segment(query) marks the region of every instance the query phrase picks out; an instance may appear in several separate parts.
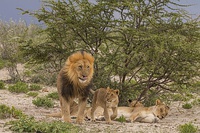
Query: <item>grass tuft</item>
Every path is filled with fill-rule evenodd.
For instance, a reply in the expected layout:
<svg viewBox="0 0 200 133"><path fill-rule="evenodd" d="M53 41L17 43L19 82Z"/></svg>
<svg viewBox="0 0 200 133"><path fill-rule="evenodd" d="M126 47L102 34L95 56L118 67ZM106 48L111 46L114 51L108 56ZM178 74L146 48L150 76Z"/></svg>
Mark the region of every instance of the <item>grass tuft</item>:
<svg viewBox="0 0 200 133"><path fill-rule="evenodd" d="M195 127L192 123L187 123L183 125L178 126L180 127L179 128L180 133L197 133L198 129L199 128Z"/></svg>

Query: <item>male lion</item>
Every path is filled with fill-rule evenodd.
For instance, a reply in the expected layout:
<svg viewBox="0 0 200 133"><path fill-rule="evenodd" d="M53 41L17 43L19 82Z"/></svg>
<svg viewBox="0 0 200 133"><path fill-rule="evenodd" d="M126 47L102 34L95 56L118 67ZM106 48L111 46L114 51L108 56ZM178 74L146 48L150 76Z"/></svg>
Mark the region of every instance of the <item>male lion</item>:
<svg viewBox="0 0 200 133"><path fill-rule="evenodd" d="M84 111L86 107L86 100L88 96L90 88L91 88L91 81L93 76L94 70L93 66L94 64L94 57L90 54L84 51L79 51L69 56L64 66L60 71L58 75L57 82L57 89L58 91L61 108L61 115L65 122L71 122L70 113L70 106L73 102L75 98L78 98L78 111L76 121L78 123L82 123L84 119Z"/></svg>
<svg viewBox="0 0 200 133"><path fill-rule="evenodd" d="M157 98L156 103L156 105L155 106L147 107L135 107L132 112L130 118L131 122L137 121L140 122L144 122L151 123L158 122L159 119L162 119L166 117L168 113L169 109L170 108L159 100Z"/></svg>
<svg viewBox="0 0 200 133"><path fill-rule="evenodd" d="M94 115L95 111L99 105L101 107L104 109L103 115L104 113L104 117L107 123L111 123L111 119L113 120L114 119L117 117L117 109L119 101L118 94L119 96L119 91L118 89L114 90L115 89L110 89L108 86L106 90L106 88L101 88L95 91L92 102L91 115L92 121L95 121L95 117ZM110 119L110 116L108 110L108 108L112 108L113 114L112 114Z"/></svg>

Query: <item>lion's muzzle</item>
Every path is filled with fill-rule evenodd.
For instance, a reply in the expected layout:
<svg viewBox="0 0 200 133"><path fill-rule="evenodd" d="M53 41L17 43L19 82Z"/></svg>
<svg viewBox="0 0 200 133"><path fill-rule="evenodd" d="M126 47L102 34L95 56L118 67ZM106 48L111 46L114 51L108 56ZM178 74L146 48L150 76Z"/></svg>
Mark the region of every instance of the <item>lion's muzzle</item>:
<svg viewBox="0 0 200 133"><path fill-rule="evenodd" d="M83 75L82 77L79 77L79 82L81 83L85 83L87 81L88 77Z"/></svg>

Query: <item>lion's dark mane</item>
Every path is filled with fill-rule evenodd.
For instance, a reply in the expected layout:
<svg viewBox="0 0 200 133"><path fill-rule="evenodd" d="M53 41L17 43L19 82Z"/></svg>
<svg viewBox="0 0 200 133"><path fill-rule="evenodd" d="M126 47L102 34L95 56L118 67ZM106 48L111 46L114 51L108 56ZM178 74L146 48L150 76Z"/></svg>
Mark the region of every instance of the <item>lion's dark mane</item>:
<svg viewBox="0 0 200 133"><path fill-rule="evenodd" d="M61 90L61 95L65 98L67 99L65 100L69 100L69 98L73 98L76 97L74 92L75 90L75 89L79 91L78 94L79 95L84 99L81 100L86 100L88 96L90 91L89 91L92 86L92 80L86 87L82 88L75 88L75 85L74 87L73 82L71 82L67 76L63 73L60 73L62 85Z"/></svg>

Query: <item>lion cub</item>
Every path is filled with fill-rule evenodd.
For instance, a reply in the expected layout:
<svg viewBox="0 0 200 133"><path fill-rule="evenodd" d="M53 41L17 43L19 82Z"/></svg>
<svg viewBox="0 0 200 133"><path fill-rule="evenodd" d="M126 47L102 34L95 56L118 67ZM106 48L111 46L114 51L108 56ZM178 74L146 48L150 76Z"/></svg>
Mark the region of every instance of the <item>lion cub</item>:
<svg viewBox="0 0 200 133"><path fill-rule="evenodd" d="M102 107L104 110L103 115L104 113L104 117L107 123L111 123L111 120L115 119L117 116L117 109L119 101L118 94L119 96L119 91L118 89L114 90L115 89L111 89L108 87L106 88L101 88L95 91L92 102L91 115L92 121L95 121L94 113L98 106ZM110 116L108 110L108 108L112 108L113 113L110 118Z"/></svg>

